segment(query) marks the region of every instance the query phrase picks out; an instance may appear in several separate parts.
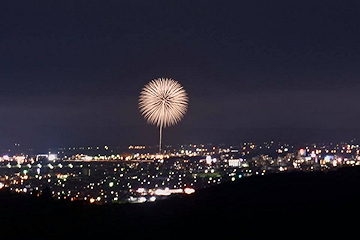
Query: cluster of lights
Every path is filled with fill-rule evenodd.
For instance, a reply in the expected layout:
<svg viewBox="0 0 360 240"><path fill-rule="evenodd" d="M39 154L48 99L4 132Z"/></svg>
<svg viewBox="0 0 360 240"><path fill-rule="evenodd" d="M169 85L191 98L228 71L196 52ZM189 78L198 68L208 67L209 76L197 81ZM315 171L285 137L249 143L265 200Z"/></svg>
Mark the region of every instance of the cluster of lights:
<svg viewBox="0 0 360 240"><path fill-rule="evenodd" d="M139 150L147 148L144 146L138 145L132 146L134 145L130 145L128 148L129 150L134 149Z"/></svg>
<svg viewBox="0 0 360 240"><path fill-rule="evenodd" d="M184 193L190 195L188 194L192 194L196 191L194 190L196 189L187 187L183 189L179 188L180 189L171 189L167 188L161 189L163 188L151 189L139 188L135 191L139 194L139 197L130 196L128 200L131 202L140 203L146 202L146 201L150 202L154 202L156 200L156 196L169 196L172 194L182 194ZM151 197L146 197L149 196Z"/></svg>
<svg viewBox="0 0 360 240"><path fill-rule="evenodd" d="M165 150L165 154L135 153L131 154L103 155L92 156L81 154L77 154L70 157L60 158L54 154L42 154L32 158L21 155L10 156L6 155L0 157L0 188L7 187L16 192L30 193L35 190L40 191L45 186L51 185L53 197L60 199L64 198L72 200L82 199L94 203L118 202L127 201L136 203L149 202L168 197L173 194L191 194L197 189L253 175L262 175L273 172L296 171L310 171L341 167L347 165L360 165L359 146L346 144L329 146L308 145L296 151L293 146L285 144L276 144L272 142L263 145L256 145L252 143L243 144L239 146L222 147L218 148L210 145L206 149L204 145L186 145L177 150L171 151ZM268 150L270 146L274 156L263 155L243 156L244 153L257 151L261 149ZM142 149L140 145L134 145L131 149ZM203 156L196 158L190 158L193 156Z"/></svg>

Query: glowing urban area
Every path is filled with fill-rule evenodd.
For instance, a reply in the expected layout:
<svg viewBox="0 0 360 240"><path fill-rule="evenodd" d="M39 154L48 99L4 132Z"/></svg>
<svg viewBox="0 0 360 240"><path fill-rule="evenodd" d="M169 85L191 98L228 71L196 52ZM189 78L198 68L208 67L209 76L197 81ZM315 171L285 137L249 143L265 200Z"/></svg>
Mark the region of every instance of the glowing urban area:
<svg viewBox="0 0 360 240"><path fill-rule="evenodd" d="M62 147L55 150L50 149L47 154L38 154L32 153L32 149L28 149L28 153L20 152L18 144L6 151L0 158L0 187L20 194L42 196L46 188L54 200L82 201L94 204L125 203L137 203L152 202L184 194L191 194L200 189L227 182L234 181L254 175L278 174L283 172L306 171L332 171L342 167L360 165L360 146L353 141L349 142L294 145L280 142L269 141L260 143L245 142L237 145L189 144L174 146L167 145L163 147L163 154L156 154L158 146L150 146L132 145L124 148L108 146Z"/></svg>

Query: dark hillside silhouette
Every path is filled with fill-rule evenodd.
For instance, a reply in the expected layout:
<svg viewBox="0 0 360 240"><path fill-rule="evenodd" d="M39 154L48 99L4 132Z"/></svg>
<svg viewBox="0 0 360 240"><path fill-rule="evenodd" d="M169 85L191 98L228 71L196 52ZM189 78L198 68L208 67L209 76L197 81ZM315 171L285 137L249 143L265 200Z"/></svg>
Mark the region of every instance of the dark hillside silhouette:
<svg viewBox="0 0 360 240"><path fill-rule="evenodd" d="M0 213L3 221L1 234L8 235L23 234L27 236L71 236L75 234L79 236L102 236L137 237L143 236L149 239L165 238L170 239L195 234L203 237L215 235L221 236L234 234L255 236L259 234L290 233L311 231L320 233L323 229L340 230L342 225L346 226L347 231L357 224L353 219L360 214L359 202L360 198L360 167L347 167L335 171L306 173L300 172L277 174L244 178L238 181L226 183L198 191L192 195L173 198L148 204L94 205L82 202L50 201L46 198L38 198L11 193L5 190L0 190Z"/></svg>

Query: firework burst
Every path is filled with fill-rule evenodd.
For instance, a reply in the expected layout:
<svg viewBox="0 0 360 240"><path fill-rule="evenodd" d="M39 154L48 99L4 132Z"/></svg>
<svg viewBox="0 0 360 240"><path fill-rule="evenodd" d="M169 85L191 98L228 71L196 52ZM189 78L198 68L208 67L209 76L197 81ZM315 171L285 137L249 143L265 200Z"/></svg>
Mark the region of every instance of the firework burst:
<svg viewBox="0 0 360 240"><path fill-rule="evenodd" d="M147 121L147 122L158 126L160 130L160 137L159 150L161 153L161 141L162 129L169 126L174 125L180 121L183 117L187 111L188 99L186 92L180 84L176 81L170 78L159 78L151 81L146 85L143 88L140 94L139 101L139 108L141 113Z"/></svg>

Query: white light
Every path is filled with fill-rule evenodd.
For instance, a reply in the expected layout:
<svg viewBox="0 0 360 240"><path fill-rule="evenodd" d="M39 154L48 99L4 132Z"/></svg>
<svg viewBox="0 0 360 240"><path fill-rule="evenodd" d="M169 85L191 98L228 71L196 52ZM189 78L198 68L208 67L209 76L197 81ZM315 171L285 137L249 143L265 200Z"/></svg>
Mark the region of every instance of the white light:
<svg viewBox="0 0 360 240"><path fill-rule="evenodd" d="M211 164L212 163L212 159L211 156L206 156L206 164Z"/></svg>
<svg viewBox="0 0 360 240"><path fill-rule="evenodd" d="M145 193L146 192L145 188L139 188L135 191L138 193Z"/></svg>
<svg viewBox="0 0 360 240"><path fill-rule="evenodd" d="M139 199L138 197L138 202L141 203L146 202L146 198L144 197L140 197Z"/></svg>
<svg viewBox="0 0 360 240"><path fill-rule="evenodd" d="M57 159L57 155L55 154L49 154L48 159L50 161L55 161Z"/></svg>
<svg viewBox="0 0 360 240"><path fill-rule="evenodd" d="M171 194L169 190L169 188L165 188L167 189L156 189L155 191L155 195L162 196L167 196Z"/></svg>
<svg viewBox="0 0 360 240"><path fill-rule="evenodd" d="M241 159L229 159L228 164L229 162L229 166L234 167L240 167L240 165Z"/></svg>
<svg viewBox="0 0 360 240"><path fill-rule="evenodd" d="M326 155L324 159L325 161L326 162L330 162L330 161L333 157L328 155L327 156Z"/></svg>
<svg viewBox="0 0 360 240"><path fill-rule="evenodd" d="M191 188L185 188L184 191L185 194L191 194L195 192L195 189Z"/></svg>
<svg viewBox="0 0 360 240"><path fill-rule="evenodd" d="M170 189L168 190L171 194L174 193L183 193L183 190L181 189Z"/></svg>

